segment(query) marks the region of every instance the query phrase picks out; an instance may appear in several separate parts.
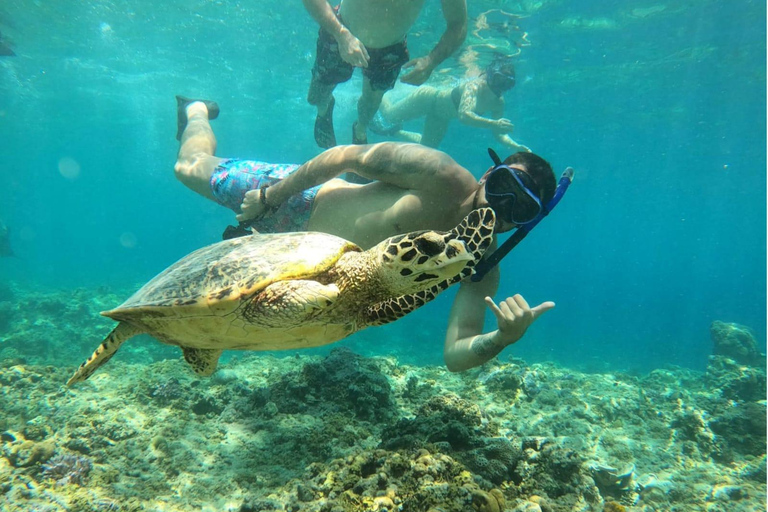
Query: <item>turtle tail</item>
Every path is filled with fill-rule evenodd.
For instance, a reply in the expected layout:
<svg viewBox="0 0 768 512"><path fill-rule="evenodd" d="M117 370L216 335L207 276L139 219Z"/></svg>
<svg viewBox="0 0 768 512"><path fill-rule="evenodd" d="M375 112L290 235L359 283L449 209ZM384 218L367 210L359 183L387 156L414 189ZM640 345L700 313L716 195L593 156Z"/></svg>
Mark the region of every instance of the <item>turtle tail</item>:
<svg viewBox="0 0 768 512"><path fill-rule="evenodd" d="M71 386L76 383L86 380L101 366L110 360L125 341L134 336L146 332L125 322L120 322L110 333L88 359L82 363L74 374L67 382L67 386Z"/></svg>

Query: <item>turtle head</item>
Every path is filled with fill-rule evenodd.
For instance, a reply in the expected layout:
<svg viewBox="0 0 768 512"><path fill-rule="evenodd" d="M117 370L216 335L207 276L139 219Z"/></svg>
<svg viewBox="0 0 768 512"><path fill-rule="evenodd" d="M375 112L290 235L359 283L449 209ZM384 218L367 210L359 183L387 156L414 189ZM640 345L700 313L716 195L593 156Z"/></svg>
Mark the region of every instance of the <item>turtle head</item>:
<svg viewBox="0 0 768 512"><path fill-rule="evenodd" d="M395 297L417 293L439 286L443 289L471 274L471 269L482 257L492 240L495 217L493 212L489 207L473 211L453 230L446 232L429 230L409 233L386 239L371 250L378 260L380 282L391 297Z"/></svg>

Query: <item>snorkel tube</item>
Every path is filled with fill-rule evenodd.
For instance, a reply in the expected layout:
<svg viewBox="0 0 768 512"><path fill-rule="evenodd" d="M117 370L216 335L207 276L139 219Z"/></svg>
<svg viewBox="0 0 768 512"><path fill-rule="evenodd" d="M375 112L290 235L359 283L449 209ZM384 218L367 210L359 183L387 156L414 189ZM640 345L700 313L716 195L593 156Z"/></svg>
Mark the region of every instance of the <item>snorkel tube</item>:
<svg viewBox="0 0 768 512"><path fill-rule="evenodd" d="M561 176L554 195L547 204L543 206L542 210L534 220L524 225L517 227L514 233L495 251L489 256L476 265L475 270L471 278L471 282L478 282L508 254L513 248L517 246L538 223L552 211L562 198L573 180L574 172L573 168L567 167ZM502 164L497 155L490 148L489 152L497 165Z"/></svg>

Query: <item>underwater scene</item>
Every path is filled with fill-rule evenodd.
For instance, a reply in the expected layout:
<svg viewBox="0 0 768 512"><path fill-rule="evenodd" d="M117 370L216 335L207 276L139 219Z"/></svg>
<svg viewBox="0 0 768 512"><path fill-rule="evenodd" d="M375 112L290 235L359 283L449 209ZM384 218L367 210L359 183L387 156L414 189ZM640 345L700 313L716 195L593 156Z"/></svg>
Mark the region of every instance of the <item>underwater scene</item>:
<svg viewBox="0 0 768 512"><path fill-rule="evenodd" d="M0 11L0 511L297 512L754 512L766 507L766 3L762 1L365 0L149 1L3 0Z"/></svg>

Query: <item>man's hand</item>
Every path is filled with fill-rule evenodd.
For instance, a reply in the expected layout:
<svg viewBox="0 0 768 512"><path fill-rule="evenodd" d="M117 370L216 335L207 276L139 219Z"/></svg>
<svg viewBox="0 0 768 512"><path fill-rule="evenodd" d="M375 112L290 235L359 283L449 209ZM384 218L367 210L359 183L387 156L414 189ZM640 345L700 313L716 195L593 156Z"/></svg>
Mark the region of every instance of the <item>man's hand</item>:
<svg viewBox="0 0 768 512"><path fill-rule="evenodd" d="M403 75L400 80L404 83L418 86L423 84L430 76L434 68L432 61L429 57L420 57L422 58L413 59L403 65L403 69L413 68Z"/></svg>
<svg viewBox="0 0 768 512"><path fill-rule="evenodd" d="M498 345L505 347L518 341L525 333L528 327L539 317L547 311L555 307L555 303L550 301L545 302L533 308L531 308L524 298L519 293L511 297L506 299L497 306L491 297L485 297L485 302L491 310L496 318L498 323L498 333L495 340Z"/></svg>
<svg viewBox="0 0 768 512"><path fill-rule="evenodd" d="M267 213L267 208L260 200L261 189L254 189L246 192L244 199L241 205L241 214L236 215L236 219L241 222L257 218Z"/></svg>
<svg viewBox="0 0 768 512"><path fill-rule="evenodd" d="M342 59L347 63L356 67L367 68L370 58L366 48L361 41L354 36L348 29L344 28L337 38L339 46L339 52Z"/></svg>

